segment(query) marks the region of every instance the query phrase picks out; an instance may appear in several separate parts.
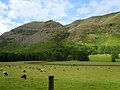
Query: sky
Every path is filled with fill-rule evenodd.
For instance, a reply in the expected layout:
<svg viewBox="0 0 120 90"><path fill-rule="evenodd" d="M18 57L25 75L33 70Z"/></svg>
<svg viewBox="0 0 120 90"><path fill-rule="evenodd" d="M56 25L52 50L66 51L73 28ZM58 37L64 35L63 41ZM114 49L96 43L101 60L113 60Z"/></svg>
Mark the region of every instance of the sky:
<svg viewBox="0 0 120 90"><path fill-rule="evenodd" d="M114 12L116 12L120 11L120 0L0 0L0 35L4 33L5 32L9 31L14 28L26 23L33 21L41 21L54 20L59 22L64 25L72 22L77 19L83 19L88 18L92 16L95 16L102 15Z"/></svg>

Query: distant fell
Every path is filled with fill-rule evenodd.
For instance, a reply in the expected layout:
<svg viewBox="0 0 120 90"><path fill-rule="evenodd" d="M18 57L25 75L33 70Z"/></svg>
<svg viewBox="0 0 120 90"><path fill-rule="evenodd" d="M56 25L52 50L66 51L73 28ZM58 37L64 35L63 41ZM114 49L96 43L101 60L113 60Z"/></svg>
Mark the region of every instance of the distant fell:
<svg viewBox="0 0 120 90"><path fill-rule="evenodd" d="M51 20L44 22L38 22L36 21L27 23L15 28L8 32L7 32L0 36L0 43L1 51L3 50L8 51L11 49L14 51L23 51L27 50L27 51L31 50L35 51L44 48L50 49L52 47L56 47L56 45L60 43L65 44L73 43L77 45L92 45L92 46L96 45L100 46L101 45L109 46L114 45L112 46L120 45L120 12L115 12L117 13L113 13L105 15L100 16L96 16L81 20L76 20L73 22L67 25L63 25L58 22Z"/></svg>

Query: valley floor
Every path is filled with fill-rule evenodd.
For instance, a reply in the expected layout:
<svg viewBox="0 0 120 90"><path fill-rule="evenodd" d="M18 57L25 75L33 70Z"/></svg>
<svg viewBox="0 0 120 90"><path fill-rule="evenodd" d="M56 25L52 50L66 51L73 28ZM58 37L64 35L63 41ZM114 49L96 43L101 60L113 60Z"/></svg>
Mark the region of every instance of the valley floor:
<svg viewBox="0 0 120 90"><path fill-rule="evenodd" d="M109 54L108 56L102 56L107 58L103 60L98 57L102 55L97 55L99 56L90 56L90 61L86 62L74 61L67 61L47 62L43 62L37 61L37 64L35 61L25 62L27 61L17 62L0 62L0 68L4 69L0 71L0 90L47 90L48 88L48 76L54 76L54 82L55 90L120 90L120 67L120 63L118 59L117 62L111 62ZM6 71L8 72L8 76L3 76L2 72L4 71ZM27 75L27 79L25 79L21 78L21 74L22 75L25 74ZM43 71L42 72L38 69L43 69ZM22 71L26 70L25 71L25 72Z"/></svg>

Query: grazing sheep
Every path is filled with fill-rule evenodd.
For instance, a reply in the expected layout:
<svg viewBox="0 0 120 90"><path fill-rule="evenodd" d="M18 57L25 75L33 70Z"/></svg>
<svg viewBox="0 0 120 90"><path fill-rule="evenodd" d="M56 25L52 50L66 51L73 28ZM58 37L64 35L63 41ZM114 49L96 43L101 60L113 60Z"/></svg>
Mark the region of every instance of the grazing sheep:
<svg viewBox="0 0 120 90"><path fill-rule="evenodd" d="M76 69L79 70L79 68Z"/></svg>
<svg viewBox="0 0 120 90"><path fill-rule="evenodd" d="M42 72L43 72L43 69L39 70Z"/></svg>
<svg viewBox="0 0 120 90"><path fill-rule="evenodd" d="M62 70L65 71L65 69Z"/></svg>
<svg viewBox="0 0 120 90"><path fill-rule="evenodd" d="M27 77L27 75L25 74L20 77L26 79Z"/></svg>
<svg viewBox="0 0 120 90"><path fill-rule="evenodd" d="M3 71L3 68L0 68L0 71Z"/></svg>
<svg viewBox="0 0 120 90"><path fill-rule="evenodd" d="M41 71L39 72L46 72L46 70L42 69L37 69Z"/></svg>
<svg viewBox="0 0 120 90"><path fill-rule="evenodd" d="M42 69L37 69L40 70Z"/></svg>
<svg viewBox="0 0 120 90"><path fill-rule="evenodd" d="M107 68L110 69L110 67Z"/></svg>
<svg viewBox="0 0 120 90"><path fill-rule="evenodd" d="M23 67L19 66L20 69Z"/></svg>
<svg viewBox="0 0 120 90"><path fill-rule="evenodd" d="M27 70L23 70L24 74L26 71Z"/></svg>
<svg viewBox="0 0 120 90"><path fill-rule="evenodd" d="M6 76L8 76L8 72L4 71L3 70L3 75Z"/></svg>

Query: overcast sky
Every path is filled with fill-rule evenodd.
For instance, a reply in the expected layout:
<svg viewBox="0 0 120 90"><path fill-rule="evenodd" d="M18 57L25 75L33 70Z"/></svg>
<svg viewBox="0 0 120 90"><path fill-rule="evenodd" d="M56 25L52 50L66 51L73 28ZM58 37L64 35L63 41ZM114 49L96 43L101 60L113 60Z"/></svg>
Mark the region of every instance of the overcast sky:
<svg viewBox="0 0 120 90"><path fill-rule="evenodd" d="M0 0L0 35L5 32L8 31L9 31L14 28L25 23L33 21L44 21L51 20L51 19L59 22L63 24L67 24L77 19L81 19L88 18L88 17L101 15L114 12L120 11L120 0Z"/></svg>

